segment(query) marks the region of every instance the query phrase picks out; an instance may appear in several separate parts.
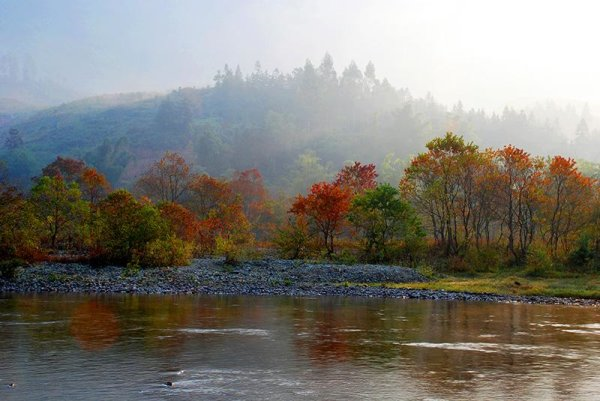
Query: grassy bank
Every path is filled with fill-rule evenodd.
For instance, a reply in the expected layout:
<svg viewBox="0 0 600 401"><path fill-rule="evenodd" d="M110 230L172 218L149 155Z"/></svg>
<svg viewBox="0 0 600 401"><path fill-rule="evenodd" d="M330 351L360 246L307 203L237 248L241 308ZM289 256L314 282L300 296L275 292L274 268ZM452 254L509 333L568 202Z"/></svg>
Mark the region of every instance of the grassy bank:
<svg viewBox="0 0 600 401"><path fill-rule="evenodd" d="M563 297L600 299L600 274L586 274L574 276L565 276L546 278L534 278L511 272L506 273L489 273L472 276L454 276L434 277L430 282L412 283L377 283L368 285L375 286L381 286L391 288L442 290L448 291L506 295Z"/></svg>

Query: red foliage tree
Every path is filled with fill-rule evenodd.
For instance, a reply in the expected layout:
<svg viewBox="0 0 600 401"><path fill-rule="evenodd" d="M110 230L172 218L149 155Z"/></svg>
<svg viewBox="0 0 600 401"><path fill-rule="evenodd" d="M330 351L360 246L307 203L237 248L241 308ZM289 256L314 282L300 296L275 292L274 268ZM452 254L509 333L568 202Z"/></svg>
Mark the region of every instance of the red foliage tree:
<svg viewBox="0 0 600 401"><path fill-rule="evenodd" d="M354 164L346 166L339 171L334 182L335 185L348 188L355 194L360 194L369 189L374 189L377 185L376 179L378 176L375 165L371 164L364 165L357 161Z"/></svg>
<svg viewBox="0 0 600 401"><path fill-rule="evenodd" d="M232 191L241 197L243 209L245 214L257 233L262 235L269 232L273 217L272 205L269 201L269 197L261 173L256 169L250 169L235 173L230 183Z"/></svg>
<svg viewBox="0 0 600 401"><path fill-rule="evenodd" d="M235 232L236 241L241 242L251 238L250 229L250 224L244 212L242 201L234 192L230 183L205 175L200 175L193 178L188 187L188 193L185 200L184 205L195 214L199 220L199 231L197 242L199 253L212 253L215 249L217 237L224 238Z"/></svg>
<svg viewBox="0 0 600 401"><path fill-rule="evenodd" d="M299 194L291 208L290 212L297 215L306 216L310 222L321 235L329 257L333 255L335 250L334 245L334 239L339 233L349 209L352 195L349 189L333 184L325 182L321 182L313 185L306 197Z"/></svg>
<svg viewBox="0 0 600 401"><path fill-rule="evenodd" d="M61 177L66 182L72 182L74 181L79 183L82 176L86 168L85 161L69 158L65 158L58 156L55 161L52 162L42 169L42 175L52 177Z"/></svg>

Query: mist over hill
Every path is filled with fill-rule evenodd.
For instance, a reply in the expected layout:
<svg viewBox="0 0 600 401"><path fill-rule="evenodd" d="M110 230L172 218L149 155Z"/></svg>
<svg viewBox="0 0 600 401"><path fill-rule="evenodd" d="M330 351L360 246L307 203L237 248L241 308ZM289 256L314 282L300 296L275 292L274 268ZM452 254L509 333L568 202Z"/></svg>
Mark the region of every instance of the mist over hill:
<svg viewBox="0 0 600 401"><path fill-rule="evenodd" d="M376 163L382 179L397 184L407 158L423 150L427 140L451 130L482 147L500 147L510 143L539 155L561 154L600 162L600 134L597 120L586 106L562 106L552 103L538 104L525 111L507 107L500 113L487 113L480 109L465 109L460 102L449 107L440 103L431 95L414 98L407 88L394 88L387 79L378 77L374 64L359 66L353 62L339 71L335 69L332 57L327 53L317 65L309 61L288 73L264 70L257 62L254 71L247 73L226 66L215 75L214 84L203 88L180 88L169 93L132 93L92 97L36 111L23 105L0 119L0 158L6 162L9 174L20 185L27 186L30 178L58 155L80 158L104 172L116 186L127 186L166 150L179 151L197 170L218 176L253 167L259 168L270 185L291 192L304 191L309 183L327 178L346 162L354 160Z"/></svg>

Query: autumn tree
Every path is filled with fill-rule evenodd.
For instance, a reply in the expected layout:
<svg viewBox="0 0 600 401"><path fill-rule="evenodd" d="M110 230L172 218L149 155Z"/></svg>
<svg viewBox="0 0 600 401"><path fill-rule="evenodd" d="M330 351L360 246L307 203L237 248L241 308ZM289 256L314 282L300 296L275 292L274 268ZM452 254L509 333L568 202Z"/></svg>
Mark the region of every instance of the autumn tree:
<svg viewBox="0 0 600 401"><path fill-rule="evenodd" d="M290 212L296 215L306 216L312 226L320 235L327 252L327 256L330 257L335 253L334 240L341 230L350 206L351 194L350 190L331 183L323 182L313 184L307 196L298 195L292 206Z"/></svg>
<svg viewBox="0 0 600 401"><path fill-rule="evenodd" d="M81 178L86 168L85 162L81 160L58 156L55 160L42 169L42 175L50 177L60 177L67 183L76 182L80 185Z"/></svg>
<svg viewBox="0 0 600 401"><path fill-rule="evenodd" d="M160 203L158 208L163 219L168 223L171 230L178 238L191 243L196 242L200 228L200 223L197 219L194 213L187 209L183 206L175 203Z"/></svg>
<svg viewBox="0 0 600 401"><path fill-rule="evenodd" d="M111 187L106 177L95 169L89 167L84 169L81 178L81 189L83 198L88 201L93 205L97 204L102 199L107 196L110 191Z"/></svg>
<svg viewBox="0 0 600 401"><path fill-rule="evenodd" d="M139 193L148 197L157 202L177 202L182 196L188 188L189 182L192 177L189 166L180 154L171 152L166 152L162 158L151 166L140 178L136 184L136 188Z"/></svg>
<svg viewBox="0 0 600 401"><path fill-rule="evenodd" d="M83 199L95 204L103 197L107 195L110 190L110 184L104 175L94 168L86 166L85 161L69 158L65 158L58 156L54 161L42 169L42 176L55 177L59 177L67 184L76 183L81 190Z"/></svg>
<svg viewBox="0 0 600 401"><path fill-rule="evenodd" d="M563 251L567 250L569 242L574 242L573 235L577 232L589 221L591 209L590 204L593 197L592 187L594 182L591 178L583 176L578 170L573 159L556 156L549 163L544 177L545 191L543 214L546 225L544 229L544 237L553 256L557 256L559 244L563 244Z"/></svg>
<svg viewBox="0 0 600 401"><path fill-rule="evenodd" d="M499 168L500 180L497 187L497 191L499 198L499 207L504 218L504 225L507 231L507 248L512 255L515 263L520 264L525 263L529 249L535 238L536 233L539 227L537 218L543 197L542 188L542 175L543 161L533 158L523 150L510 145L498 151L496 155L496 162Z"/></svg>
<svg viewBox="0 0 600 401"><path fill-rule="evenodd" d="M234 202L236 197L230 185L226 181L215 178L205 174L199 175L193 177L188 186L188 193L183 203L187 208L195 213L200 220L207 218L212 210L216 209L223 204L230 204Z"/></svg>
<svg viewBox="0 0 600 401"><path fill-rule="evenodd" d="M425 214L430 220L435 239L443 246L446 255L456 255L468 246L472 230L472 209L475 205L474 194L475 177L478 154L478 148L475 144L465 142L462 137L447 132L446 137L434 139L426 144L428 152L417 155L406 170L406 175L401 184L401 188L421 212Z"/></svg>
<svg viewBox="0 0 600 401"><path fill-rule="evenodd" d="M377 185L376 179L378 175L374 164L369 164L365 165L357 161L352 164L344 167L337 173L334 183L336 185L347 188L354 194L361 194L370 189L374 189Z"/></svg>
<svg viewBox="0 0 600 401"><path fill-rule="evenodd" d="M232 191L241 198L244 213L247 217L255 231L260 235L265 236L270 230L270 225L273 219L273 210L261 173L256 169L250 169L239 172L235 172L230 184Z"/></svg>
<svg viewBox="0 0 600 401"><path fill-rule="evenodd" d="M222 254L228 254L233 258L234 251L240 250L252 242L253 238L251 230L251 225L245 213L241 197L235 194L230 183L224 180L220 180L206 175L194 176L189 185L189 191L183 204L195 214L199 221L198 251L203 254L212 254L217 249L217 241L220 241Z"/></svg>
<svg viewBox="0 0 600 401"><path fill-rule="evenodd" d="M211 216L211 220L217 224L212 228L216 228L213 234L215 241L215 252L217 255L224 256L226 263L237 263L242 259L246 258L253 243L254 239L251 229L251 225L243 211L241 202L237 201L232 204L220 208L217 215Z"/></svg>

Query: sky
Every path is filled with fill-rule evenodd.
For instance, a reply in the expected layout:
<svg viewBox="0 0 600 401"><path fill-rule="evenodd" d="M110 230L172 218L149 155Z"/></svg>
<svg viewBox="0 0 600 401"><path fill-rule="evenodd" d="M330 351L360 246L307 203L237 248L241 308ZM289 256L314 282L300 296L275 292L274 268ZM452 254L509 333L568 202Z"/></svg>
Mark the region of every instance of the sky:
<svg viewBox="0 0 600 401"><path fill-rule="evenodd" d="M139 91L164 91L186 86L206 86L226 63L249 74L258 60L265 69L289 72L309 59L318 64L326 52L331 53L339 73L352 59L361 67L372 61L380 78L386 77L397 88L408 88L414 96L423 96L429 92L439 101L451 105L460 100L467 107L501 110L505 105L517 106L547 99L587 102L600 105L600 52L597 45L600 29L597 20L600 8L594 1L504 1L352 0L214 0L0 0L0 54L30 55L36 62L40 76L59 81L83 94L94 94Z"/></svg>

